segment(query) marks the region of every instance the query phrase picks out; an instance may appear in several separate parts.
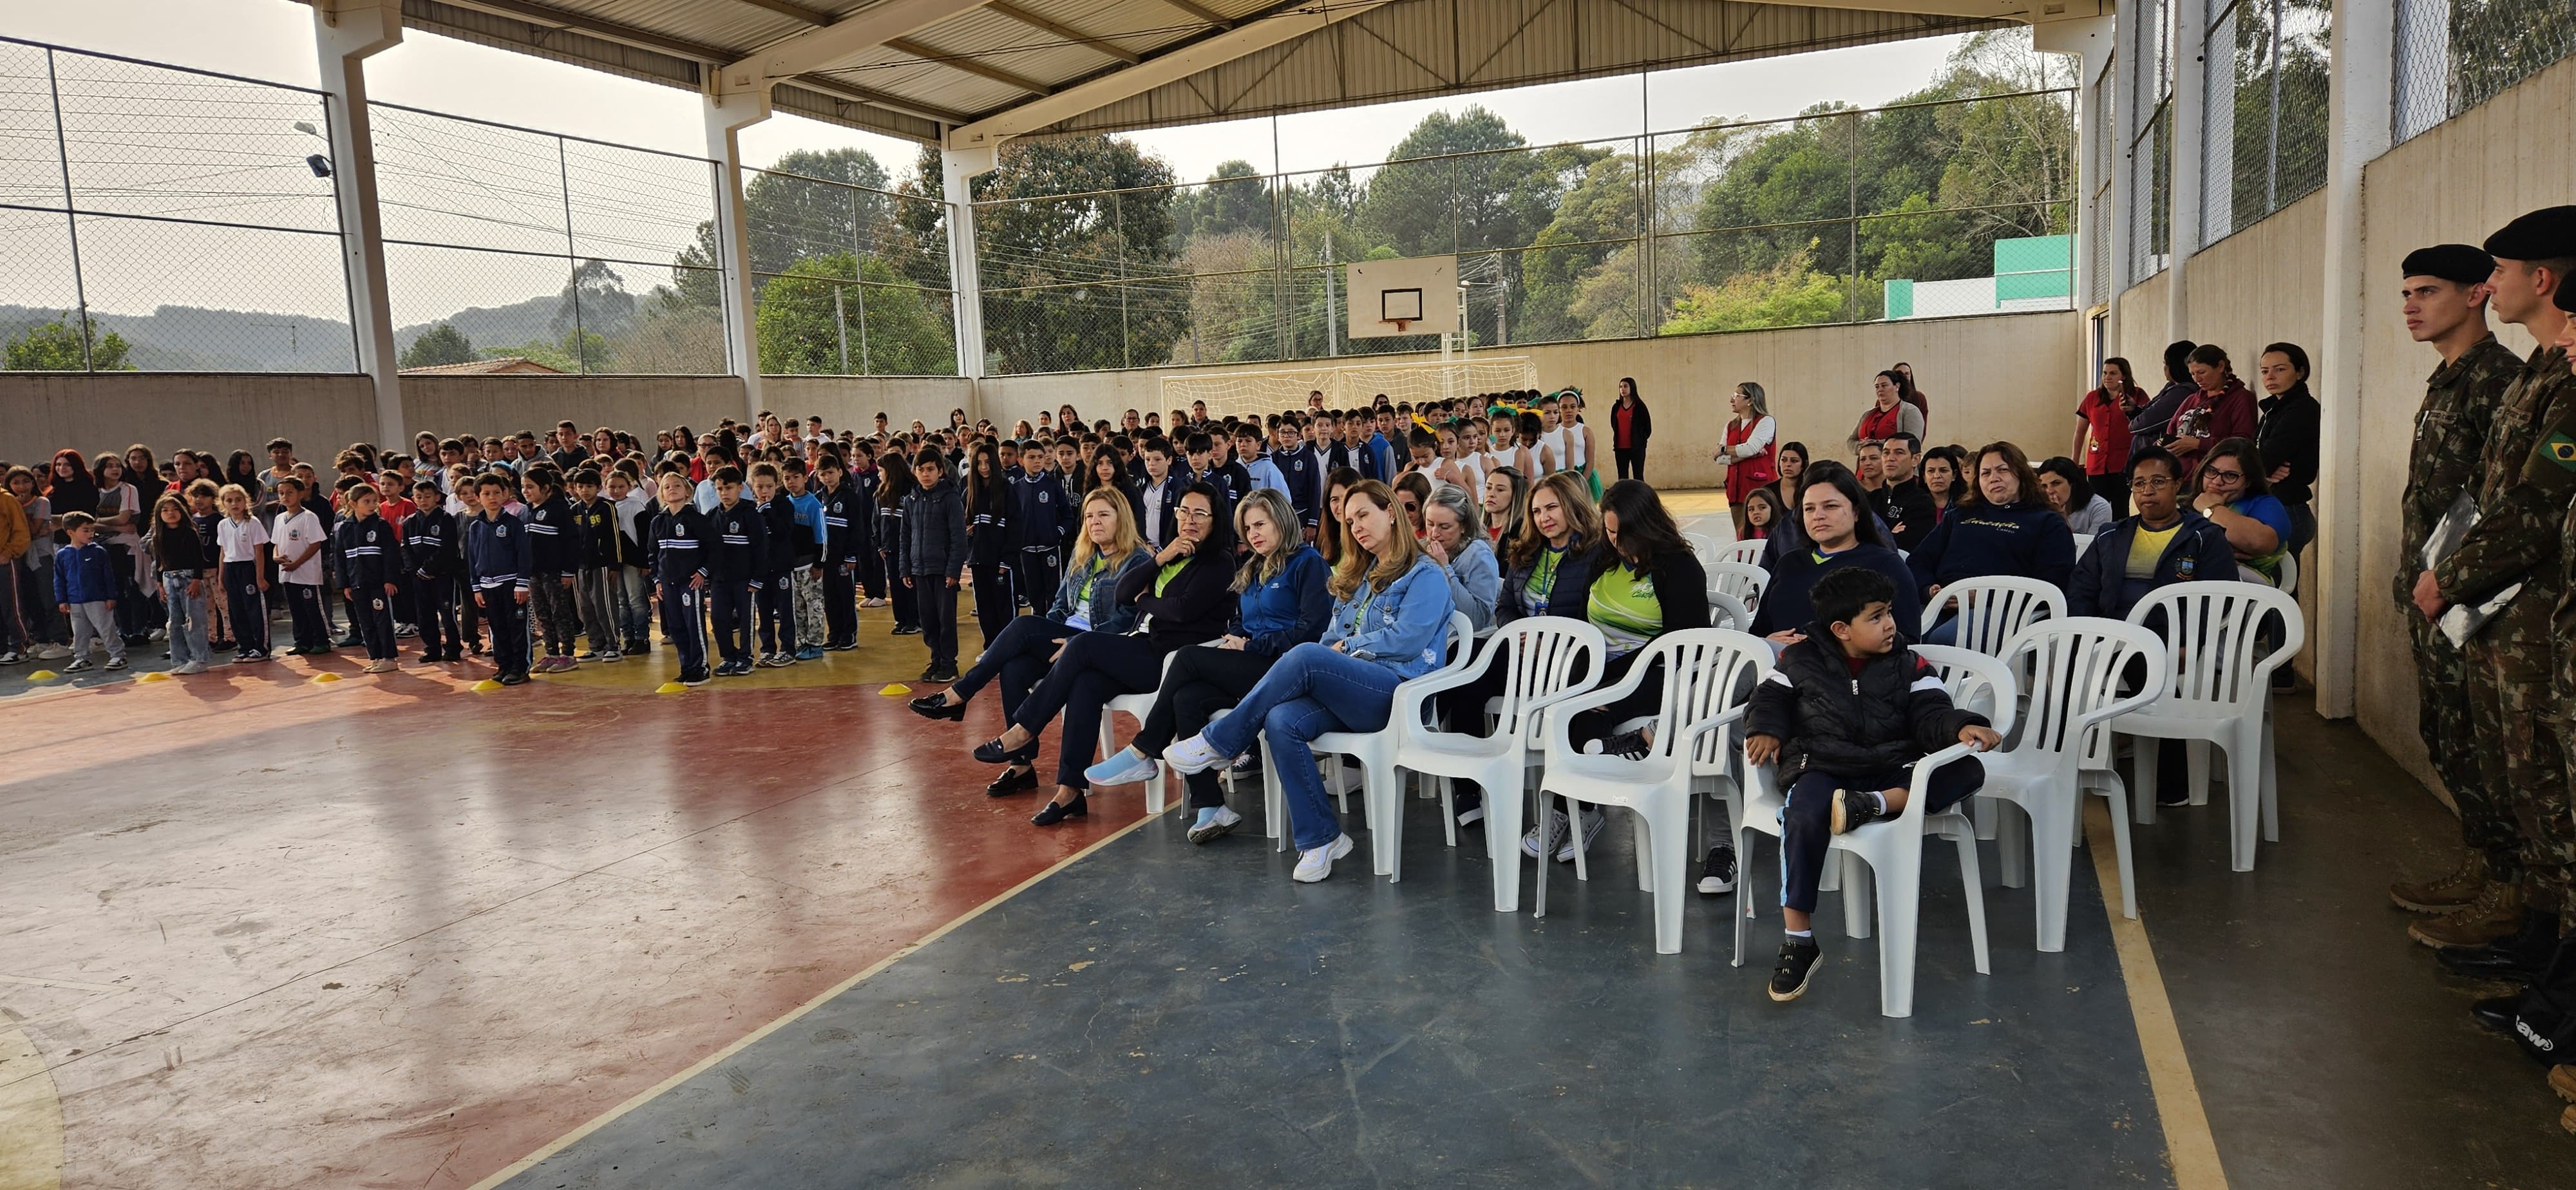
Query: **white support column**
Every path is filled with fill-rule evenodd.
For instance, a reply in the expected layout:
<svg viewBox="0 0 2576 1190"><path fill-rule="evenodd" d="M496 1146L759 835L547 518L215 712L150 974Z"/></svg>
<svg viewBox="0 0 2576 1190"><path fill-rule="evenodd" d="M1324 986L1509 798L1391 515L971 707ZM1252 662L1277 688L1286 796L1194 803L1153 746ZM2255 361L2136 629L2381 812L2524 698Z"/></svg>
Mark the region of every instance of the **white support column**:
<svg viewBox="0 0 2576 1190"><path fill-rule="evenodd" d="M985 374L984 335L976 232L970 185L970 179L996 168L997 145L974 148L942 150L943 192L947 206L948 241L958 375L979 381Z"/></svg>
<svg viewBox="0 0 2576 1190"><path fill-rule="evenodd" d="M2168 267L2169 341L2189 337L2187 264L2200 244L2203 228L2203 156L2205 91L2203 46L2206 14L2201 0L2167 0L2167 19L2172 22L2175 74L2170 111L2171 127L2169 262Z"/></svg>
<svg viewBox="0 0 2576 1190"><path fill-rule="evenodd" d="M728 94L709 93L703 97L707 154L717 168L715 224L728 368L744 385L746 419L755 418L764 406L758 357L739 133L742 128L766 119L772 112L769 88L762 87Z"/></svg>
<svg viewBox="0 0 2576 1190"><path fill-rule="evenodd" d="M2116 21L2111 15L2035 26L2032 33L2036 50L2073 56L2076 100L2073 110L2077 131L2076 216L2071 259L2072 306L2078 314L2077 334L2088 334L2083 314L2100 278L2095 277L2093 245L2110 230L2102 225L2109 212L2095 198L2101 188L2102 130L2098 129L2094 84L2108 60L2116 37ZM2078 351L2080 375L2072 379L2088 389L2093 382L2090 352Z"/></svg>
<svg viewBox="0 0 2576 1190"><path fill-rule="evenodd" d="M379 441L399 450L408 440L388 290L363 60L401 42L402 30L398 0L313 0L315 39L322 88L329 97L331 160L359 367L373 381Z"/></svg>
<svg viewBox="0 0 2576 1190"><path fill-rule="evenodd" d="M2365 314L2370 288L2364 269L2362 186L2366 164L2390 148L2395 13L2393 0L2342 0L2334 6L2329 101L2328 156L2325 186L2322 338L2311 386L2323 404L2315 563L2311 580L2317 611L2309 638L2315 642L2315 709L2329 719L2354 715L2359 602L2364 596L2360 567L2362 502L2385 487L2364 488L2361 472L2360 436Z"/></svg>
<svg viewBox="0 0 2576 1190"><path fill-rule="evenodd" d="M2122 354L2122 298L2133 282L2136 251L2134 203L2137 165L2130 151L2139 125L2136 99L2139 54L2138 3L2122 4L2113 15L2116 45L2105 79L2114 115L2109 128L2114 142L2106 151L2111 170L2110 202L2103 213L2110 238L2109 281L2107 289L2108 316L2104 325L2109 354Z"/></svg>

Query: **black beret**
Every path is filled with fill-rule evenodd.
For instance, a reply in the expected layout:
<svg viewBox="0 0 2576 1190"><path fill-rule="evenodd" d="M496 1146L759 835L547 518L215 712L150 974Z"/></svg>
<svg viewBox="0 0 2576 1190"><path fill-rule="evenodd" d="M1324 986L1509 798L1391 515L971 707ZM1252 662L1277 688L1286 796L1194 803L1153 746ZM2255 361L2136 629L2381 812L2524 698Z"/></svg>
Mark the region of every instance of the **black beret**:
<svg viewBox="0 0 2576 1190"><path fill-rule="evenodd" d="M2494 258L2486 251L2464 244L2442 244L2415 250L2406 256L2402 265L2401 277L2430 276L2464 285L2487 282L2494 272Z"/></svg>
<svg viewBox="0 0 2576 1190"><path fill-rule="evenodd" d="M2553 293L2553 300L2557 308L2563 312L2576 314L2576 285L2568 284L2562 280Z"/></svg>
<svg viewBox="0 0 2576 1190"><path fill-rule="evenodd" d="M2549 260L2576 257L2576 206L2561 205L2539 209L2516 218L2484 241L2484 250L2497 257L2519 261Z"/></svg>

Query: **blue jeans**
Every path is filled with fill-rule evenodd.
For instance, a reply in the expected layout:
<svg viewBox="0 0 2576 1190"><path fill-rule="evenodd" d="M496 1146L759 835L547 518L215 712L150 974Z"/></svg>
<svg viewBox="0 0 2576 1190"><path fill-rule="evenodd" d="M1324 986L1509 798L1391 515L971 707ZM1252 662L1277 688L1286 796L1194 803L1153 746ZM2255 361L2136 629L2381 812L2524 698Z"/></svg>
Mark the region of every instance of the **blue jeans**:
<svg viewBox="0 0 2576 1190"><path fill-rule="evenodd" d="M161 578L168 616L168 636L174 668L192 663L203 665L211 663L208 641L209 616L207 594L220 580L210 577L201 579L177 573L164 573ZM191 582L199 582L198 593L192 597L187 591Z"/></svg>
<svg viewBox="0 0 2576 1190"><path fill-rule="evenodd" d="M1321 780L1309 743L1320 735L1337 731L1366 732L1382 729L1391 715L1393 692L1402 680L1389 666L1348 656L1316 642L1297 645L1279 660L1232 712L1208 727L1202 735L1221 755L1235 756L1249 749L1254 731L1260 731L1280 781L1297 848L1302 851L1329 845L1342 833L1335 808Z"/></svg>

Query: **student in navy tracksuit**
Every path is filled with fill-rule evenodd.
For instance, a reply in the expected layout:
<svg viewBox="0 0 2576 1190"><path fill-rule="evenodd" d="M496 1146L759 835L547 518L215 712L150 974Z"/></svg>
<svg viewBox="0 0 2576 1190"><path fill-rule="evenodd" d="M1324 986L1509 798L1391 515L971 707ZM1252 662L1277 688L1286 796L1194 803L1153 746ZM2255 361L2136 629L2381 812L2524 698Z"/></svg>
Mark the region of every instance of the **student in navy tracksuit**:
<svg viewBox="0 0 2576 1190"><path fill-rule="evenodd" d="M719 502L708 514L715 540L708 563L709 601L721 663L713 670L714 676L743 676L753 671L754 664L750 651L753 623L752 592L767 561L768 546L765 517L743 496L743 474L731 465L719 468L713 478Z"/></svg>
<svg viewBox="0 0 2576 1190"><path fill-rule="evenodd" d="M945 472L944 458L933 448L917 454L912 473L915 484L905 497L902 511L905 536L904 584L920 610L919 629L931 659L920 680L951 683L957 679L958 644L955 606L959 572L967 560L966 514L959 483Z"/></svg>
<svg viewBox="0 0 2576 1190"><path fill-rule="evenodd" d="M756 664L777 668L795 662L797 652L793 585L799 531L793 499L786 493L778 466L764 462L753 465L750 478L754 507L761 518L765 539L753 587L757 604L760 654Z"/></svg>
<svg viewBox="0 0 2576 1190"><path fill-rule="evenodd" d="M979 443L970 454L963 498L968 528L968 562L972 576L975 609L981 640L992 642L1015 615L1016 602L1010 570L1019 559L1012 518L1019 483L1001 465L995 446Z"/></svg>
<svg viewBox="0 0 2576 1190"><path fill-rule="evenodd" d="M506 510L510 486L508 479L496 474L486 474L476 481L483 514L467 527L465 560L474 600L488 621L492 636L491 658L499 671L498 680L506 686L526 683L530 664L526 612L530 597L532 567L530 537L521 521Z"/></svg>
<svg viewBox="0 0 2576 1190"><path fill-rule="evenodd" d="M917 485L910 463L898 449L889 449L878 471L879 483L875 490L876 526L875 541L894 615L893 635L916 635L922 632L919 620L919 600L912 586L905 581L909 576L909 543L905 529L904 499Z"/></svg>
<svg viewBox="0 0 2576 1190"><path fill-rule="evenodd" d="M542 637L543 654L531 672L560 672L577 667L574 655L580 622L575 584L586 550L570 501L563 495L564 477L549 464L531 465L522 476L522 492L528 509L525 530L529 538L531 609Z"/></svg>
<svg viewBox="0 0 2576 1190"><path fill-rule="evenodd" d="M853 443L847 482L856 500L852 527L859 543L859 561L856 577L865 602L862 606L887 607L888 577L879 545L879 489L885 475L878 464L874 446L865 440Z"/></svg>
<svg viewBox="0 0 2576 1190"><path fill-rule="evenodd" d="M1061 473L1047 465L1052 459L1047 457L1019 483L1013 521L1019 545L1017 564L1021 594L1034 607L1052 599L1061 579L1066 545L1078 520L1078 505L1066 491ZM1035 454L1034 450L1023 453L1024 458Z"/></svg>
<svg viewBox="0 0 2576 1190"><path fill-rule="evenodd" d="M365 672L378 673L394 669L396 652L391 602L400 589L399 547L392 527L380 514L381 499L373 485L359 484L347 492L348 512L335 526L335 542L341 562L340 575L352 620L370 660Z"/></svg>
<svg viewBox="0 0 2576 1190"><path fill-rule="evenodd" d="M684 474L668 472L659 477L660 509L647 520L644 544L655 580L663 630L680 657L680 683L699 686L708 680L702 603L709 584L709 569L716 547L711 519L694 506L692 488Z"/></svg>
<svg viewBox="0 0 2576 1190"><path fill-rule="evenodd" d="M462 568L461 542L455 518L443 509L445 497L434 480L423 479L414 484L415 512L404 520L402 546L404 565L412 577L424 663L461 661L461 642L453 581Z"/></svg>
<svg viewBox="0 0 2576 1190"><path fill-rule="evenodd" d="M1281 475L1305 539L1313 543L1320 528L1325 469L1322 457L1312 445L1304 442L1295 423L1284 418L1274 432L1274 447L1267 460Z"/></svg>
<svg viewBox="0 0 2576 1190"><path fill-rule="evenodd" d="M823 454L816 468L826 536L820 569L827 635L823 648L842 652L855 647L858 622L856 597L867 546L866 527L871 514L837 455Z"/></svg>

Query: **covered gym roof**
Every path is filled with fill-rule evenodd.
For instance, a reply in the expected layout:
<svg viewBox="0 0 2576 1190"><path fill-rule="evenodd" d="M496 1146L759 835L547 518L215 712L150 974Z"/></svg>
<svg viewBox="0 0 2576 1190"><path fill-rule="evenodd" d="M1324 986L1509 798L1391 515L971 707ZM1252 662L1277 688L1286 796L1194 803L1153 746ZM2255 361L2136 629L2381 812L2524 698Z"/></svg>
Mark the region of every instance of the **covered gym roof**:
<svg viewBox="0 0 2576 1190"><path fill-rule="evenodd" d="M1130 130L1429 97L2098 15L2109 0L1880 0L1872 7L1700 0L884 0L401 0L404 22L414 28L679 87L733 94L770 86L778 110L957 149L996 145L1013 136Z"/></svg>

